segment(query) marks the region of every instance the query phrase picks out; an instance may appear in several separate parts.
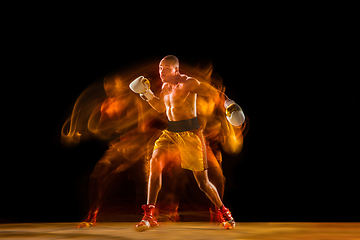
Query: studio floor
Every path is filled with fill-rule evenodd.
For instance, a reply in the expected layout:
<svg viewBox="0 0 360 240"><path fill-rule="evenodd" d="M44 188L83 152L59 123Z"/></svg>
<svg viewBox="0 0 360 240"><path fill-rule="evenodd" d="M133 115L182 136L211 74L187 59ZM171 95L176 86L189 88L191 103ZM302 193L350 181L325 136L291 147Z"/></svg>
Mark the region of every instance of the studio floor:
<svg viewBox="0 0 360 240"><path fill-rule="evenodd" d="M155 239L159 240L164 239L168 240L173 239L185 240L196 239L214 239L219 240L224 239L248 239L301 240L351 240L360 239L360 223L237 223L236 229L230 230L224 230L214 225L204 222L191 222L161 223L160 227L143 232L136 232L134 228L136 223L130 222L99 222L96 227L85 229L76 229L77 223L28 223L0 224L0 239L90 239L97 239L101 240L108 239L128 240L135 239Z"/></svg>

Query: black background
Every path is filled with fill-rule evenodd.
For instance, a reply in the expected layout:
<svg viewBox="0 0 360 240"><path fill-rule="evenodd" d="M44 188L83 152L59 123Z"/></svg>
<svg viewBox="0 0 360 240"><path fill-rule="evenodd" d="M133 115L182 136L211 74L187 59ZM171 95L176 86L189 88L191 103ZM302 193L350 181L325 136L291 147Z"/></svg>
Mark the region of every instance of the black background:
<svg viewBox="0 0 360 240"><path fill-rule="evenodd" d="M358 157L355 153L355 87L334 63L338 51L330 47L325 31L316 28L304 29L295 23L256 21L256 17L239 20L235 17L218 22L213 14L212 20L180 25L172 21L164 26L162 19L155 25L130 25L120 20L115 26L93 20L57 16L53 18L46 16L29 22L24 20L9 31L16 34L9 38L7 67L5 71L7 87L3 89L4 101L4 139L7 143L3 148L1 181L2 185L0 222L13 222L81 221L84 216L86 193L84 189L86 180L105 149L106 143L94 141L81 144L75 149L64 148L60 143L60 130L79 94L93 82L102 80L104 76L117 69L124 69L141 61L159 59L168 54L176 55L180 61L194 63L208 61L213 62L215 72L222 76L228 96L239 103L250 120L250 129L244 140L244 150L237 156L224 156L223 168L227 181L225 196L225 205L230 206L237 221L358 221L357 166Z"/></svg>

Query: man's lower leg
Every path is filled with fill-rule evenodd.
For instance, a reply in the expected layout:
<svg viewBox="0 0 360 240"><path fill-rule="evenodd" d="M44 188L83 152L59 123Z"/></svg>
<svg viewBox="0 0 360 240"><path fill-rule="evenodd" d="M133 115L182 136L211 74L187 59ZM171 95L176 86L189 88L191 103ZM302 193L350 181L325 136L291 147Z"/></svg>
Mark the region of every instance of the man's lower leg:
<svg viewBox="0 0 360 240"><path fill-rule="evenodd" d="M154 163L153 163L151 167L151 171L149 177L148 190L147 203L146 205L142 205L142 207L144 211L144 215L140 223L135 226L136 231L140 231L138 232L144 231L152 227L154 227L158 226L158 223L154 215L155 215L155 205L157 198L159 192L161 187L161 173L158 169Z"/></svg>
<svg viewBox="0 0 360 240"><path fill-rule="evenodd" d="M235 222L232 216L230 211L224 206L217 191L217 190L213 184L208 180L207 176L207 172L203 172L205 173L198 173L194 174L195 177L198 183L200 188L208 197L215 205L218 209L217 213L218 215L218 220L221 224L221 226L225 229L231 229L235 227Z"/></svg>

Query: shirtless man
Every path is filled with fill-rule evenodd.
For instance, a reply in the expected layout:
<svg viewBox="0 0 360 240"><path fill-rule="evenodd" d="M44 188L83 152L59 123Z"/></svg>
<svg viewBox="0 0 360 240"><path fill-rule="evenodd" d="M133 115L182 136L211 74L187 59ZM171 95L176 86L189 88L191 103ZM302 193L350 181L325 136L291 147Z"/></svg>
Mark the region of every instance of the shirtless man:
<svg viewBox="0 0 360 240"><path fill-rule="evenodd" d="M155 143L154 149L150 163L150 170L148 187L147 204L142 206L144 212L144 216L140 223L136 225L136 231L143 231L159 225L154 215L157 198L159 192L161 188L161 177L163 168L168 160L177 155L180 156L182 168L191 170L199 187L215 205L218 209L218 215L222 222L221 226L226 229L231 229L235 227L235 222L230 212L223 204L216 188L208 179L207 165L206 147L202 130L198 122L197 117L196 105L197 95L210 96L217 94L217 90L208 84L202 83L195 79L179 73L179 62L177 58L171 54L162 59L159 65L159 69L160 77L163 83L162 90L159 98L154 95L150 89L150 83L145 77L140 77L134 80L130 85L131 90L137 93L150 104L152 108L161 113L165 112L169 122L168 127L162 134Z"/></svg>

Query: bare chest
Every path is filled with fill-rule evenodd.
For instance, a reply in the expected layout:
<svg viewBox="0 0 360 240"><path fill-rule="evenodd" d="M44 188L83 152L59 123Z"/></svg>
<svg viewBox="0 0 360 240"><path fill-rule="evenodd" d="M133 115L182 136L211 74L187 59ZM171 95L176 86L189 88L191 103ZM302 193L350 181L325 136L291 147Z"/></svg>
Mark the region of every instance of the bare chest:
<svg viewBox="0 0 360 240"><path fill-rule="evenodd" d="M187 104L195 101L195 97L194 99L195 94L185 90L182 82L180 84L173 86L169 85L165 91L164 92L164 101L167 106L175 107L179 107L183 104Z"/></svg>

